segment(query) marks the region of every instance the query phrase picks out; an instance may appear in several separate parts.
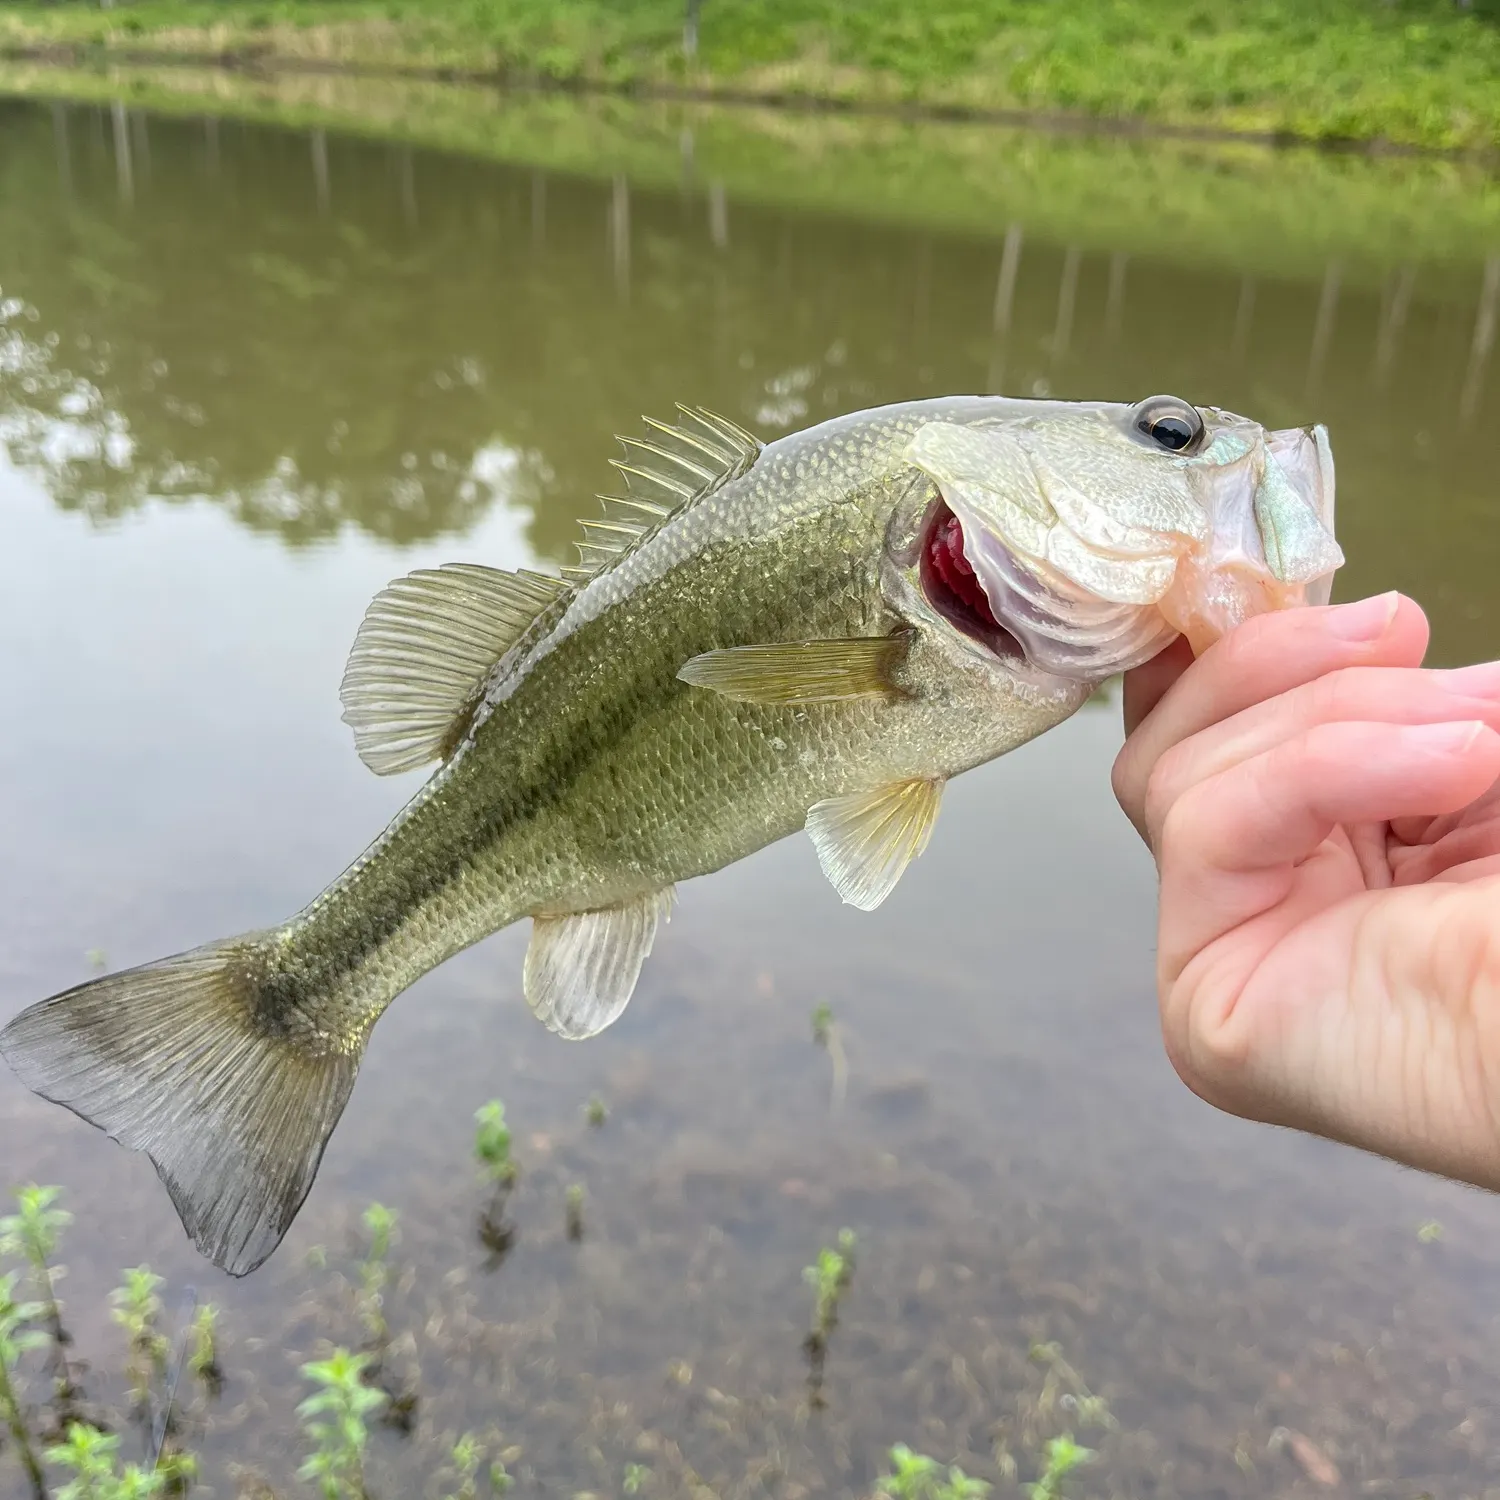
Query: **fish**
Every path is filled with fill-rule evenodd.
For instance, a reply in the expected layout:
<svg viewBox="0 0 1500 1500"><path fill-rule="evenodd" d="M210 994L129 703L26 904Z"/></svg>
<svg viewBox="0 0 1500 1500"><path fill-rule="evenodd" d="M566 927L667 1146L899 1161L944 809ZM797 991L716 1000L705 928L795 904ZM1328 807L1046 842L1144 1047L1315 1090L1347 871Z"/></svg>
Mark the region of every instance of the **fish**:
<svg viewBox="0 0 1500 1500"><path fill-rule="evenodd" d="M560 1038L593 1037L622 1015L682 881L714 872L804 828L834 889L847 904L874 911L929 842L947 781L1067 720L1103 683L1185 634L1198 652L1252 613L1324 601L1343 556L1334 537L1332 449L1322 425L1269 431L1250 419L1167 395L1127 404L950 395L840 416L765 444L734 421L693 406L622 441L621 487L584 526L578 562L557 575L459 562L412 572L381 591L360 623L339 693L359 757L378 775L437 767L380 836L339 878L287 922L93 980L25 1009L0 1032L0 1052L23 1083L151 1158L197 1250L232 1276L250 1273L275 1251L309 1192L377 1019L415 979L494 931L530 919L521 988L533 1013Z"/></svg>

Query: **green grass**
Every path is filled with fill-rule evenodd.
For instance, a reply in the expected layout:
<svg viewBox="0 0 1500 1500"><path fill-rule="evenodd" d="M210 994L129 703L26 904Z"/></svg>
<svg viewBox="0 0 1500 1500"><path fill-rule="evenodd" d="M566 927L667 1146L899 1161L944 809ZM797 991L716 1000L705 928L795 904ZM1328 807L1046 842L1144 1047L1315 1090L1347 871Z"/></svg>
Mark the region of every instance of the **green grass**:
<svg viewBox="0 0 1500 1500"><path fill-rule="evenodd" d="M108 9L65 3L0 5L0 45L13 49L60 43L125 52L168 51L189 55L236 51L351 68L455 69L615 87L682 88L725 94L1052 114L1322 139L1380 140L1434 148L1489 148L1500 142L1500 0L1475 0L1470 9L1446 0L1194 0L1171 6L1152 0L968 0L926 4L894 0L703 0L700 53L690 65L681 55L682 0L133 0Z"/></svg>

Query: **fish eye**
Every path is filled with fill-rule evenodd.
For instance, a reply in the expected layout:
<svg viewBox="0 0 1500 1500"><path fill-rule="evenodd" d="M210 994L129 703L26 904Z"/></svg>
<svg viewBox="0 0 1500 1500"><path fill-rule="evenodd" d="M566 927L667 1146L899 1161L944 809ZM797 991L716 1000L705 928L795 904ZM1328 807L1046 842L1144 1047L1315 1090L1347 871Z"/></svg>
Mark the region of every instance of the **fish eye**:
<svg viewBox="0 0 1500 1500"><path fill-rule="evenodd" d="M1190 453L1200 444L1204 431L1204 424L1197 410L1189 403L1171 396L1156 396L1138 404L1132 413L1131 424L1134 431L1154 446L1173 453Z"/></svg>

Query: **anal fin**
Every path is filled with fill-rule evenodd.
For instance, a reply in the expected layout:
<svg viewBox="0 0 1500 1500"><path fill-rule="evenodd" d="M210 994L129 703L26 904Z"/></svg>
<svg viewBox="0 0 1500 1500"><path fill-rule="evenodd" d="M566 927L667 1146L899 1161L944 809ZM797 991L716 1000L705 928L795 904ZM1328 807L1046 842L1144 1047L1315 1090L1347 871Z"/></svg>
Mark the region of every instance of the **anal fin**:
<svg viewBox="0 0 1500 1500"><path fill-rule="evenodd" d="M902 631L885 636L749 645L710 651L690 659L676 674L681 681L716 692L734 701L762 704L794 704L842 701L869 696L894 697L902 692L895 678L909 646L909 637Z"/></svg>
<svg viewBox="0 0 1500 1500"><path fill-rule="evenodd" d="M644 961L651 951L659 923L669 916L673 893L670 888L650 893L617 906L557 916L536 916L523 970L524 991L530 1008L551 1031L573 1041L596 1035L618 1019L631 997Z"/></svg>
<svg viewBox="0 0 1500 1500"><path fill-rule="evenodd" d="M907 865L925 849L938 813L944 784L943 780L909 779L886 784L875 789L820 801L810 809L805 824L825 873L843 901L866 911L875 910L892 891Z"/></svg>

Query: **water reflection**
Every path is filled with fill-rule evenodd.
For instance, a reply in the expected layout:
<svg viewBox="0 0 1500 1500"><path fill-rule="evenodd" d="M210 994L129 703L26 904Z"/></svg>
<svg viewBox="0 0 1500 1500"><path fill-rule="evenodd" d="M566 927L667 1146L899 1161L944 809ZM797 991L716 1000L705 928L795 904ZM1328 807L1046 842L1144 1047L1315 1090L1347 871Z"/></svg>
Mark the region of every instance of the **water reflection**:
<svg viewBox="0 0 1500 1500"><path fill-rule="evenodd" d="M404 1214L386 1317L423 1363L417 1440L379 1450L383 1494L424 1494L437 1436L496 1425L525 1448L520 1493L616 1493L626 1463L649 1462L658 1495L868 1495L888 1445L903 1439L996 1480L1034 1475L1039 1443L1107 1394L1120 1430L1089 1424L1098 1493L1194 1497L1307 1486L1279 1432L1311 1434L1368 1493L1483 1493L1500 1483L1494 1392L1495 1204L1349 1154L1210 1115L1169 1077L1152 1013L1150 865L1108 794L1117 715L1093 713L954 787L932 848L877 920L839 909L803 839L684 889L682 909L621 1025L584 1049L553 1044L516 994L521 929L443 967L378 1028L361 1085L288 1250L248 1284L212 1286L232 1333L229 1397L206 1441L215 1493L235 1493L226 1465L253 1456L291 1494L298 1362L360 1333L337 1289L299 1258L316 1243L344 1271L371 1196ZM406 794L364 773L336 716L341 658L369 594L400 567L474 553L511 566L531 548L561 561L621 431L683 399L707 402L770 435L846 409L945 389L1117 396L1175 389L1280 423L1322 416L1335 429L1349 590L1405 585L1431 607L1447 657L1498 654L1494 339L1500 272L1410 256L1382 278L1331 252L1294 280L1267 263L1216 269L998 212L984 233L769 208L724 184L707 134L672 139L671 179L577 178L329 136L104 108L0 108L0 443L35 485L0 471L11 576L0 602L9 799L0 799L0 1017L83 976L89 947L128 963L283 915L309 897ZM68 1300L105 1392L113 1343L105 1297L119 1266L147 1258L180 1286L202 1276L149 1169L0 1074L0 1130L15 1176L68 1182L78 1211ZM811 1412L800 1346L812 1307L801 1269L855 1225L861 1258ZM471 1168L473 1106L499 1092L513 1109L524 1175L489 1218ZM830 1004L849 1031L833 1086L807 1017ZM563 1213L570 1183L587 1184L588 1234L573 1243ZM596 1092L611 1102L609 1128L593 1129L579 1105ZM1442 1245L1415 1238L1427 1218L1449 1226Z"/></svg>
<svg viewBox="0 0 1500 1500"><path fill-rule="evenodd" d="M1320 416L1334 427L1353 582L1419 584L1441 573L1478 580L1476 548L1460 533L1488 503L1494 400L1483 381L1494 338L1500 260L1490 259L1466 306L1453 301L1446 271L1427 298L1420 266L1405 267L1377 291L1347 284L1333 260L1317 284L1215 274L1142 258L1037 243L1020 223L997 225L993 242L740 207L733 236L724 185L696 182L689 153L678 193L641 192L622 174L600 184L354 141L201 122L152 120L117 103L104 109L8 107L0 216L7 350L0 401L14 461L42 473L58 504L109 519L153 498L218 500L251 525L302 543L352 525L399 542L462 532L492 503L524 506L539 551L564 556L573 520L601 481L612 434L681 399L706 402L772 432L860 405L946 389L1117 396L1170 388L1252 412L1270 423Z"/></svg>

